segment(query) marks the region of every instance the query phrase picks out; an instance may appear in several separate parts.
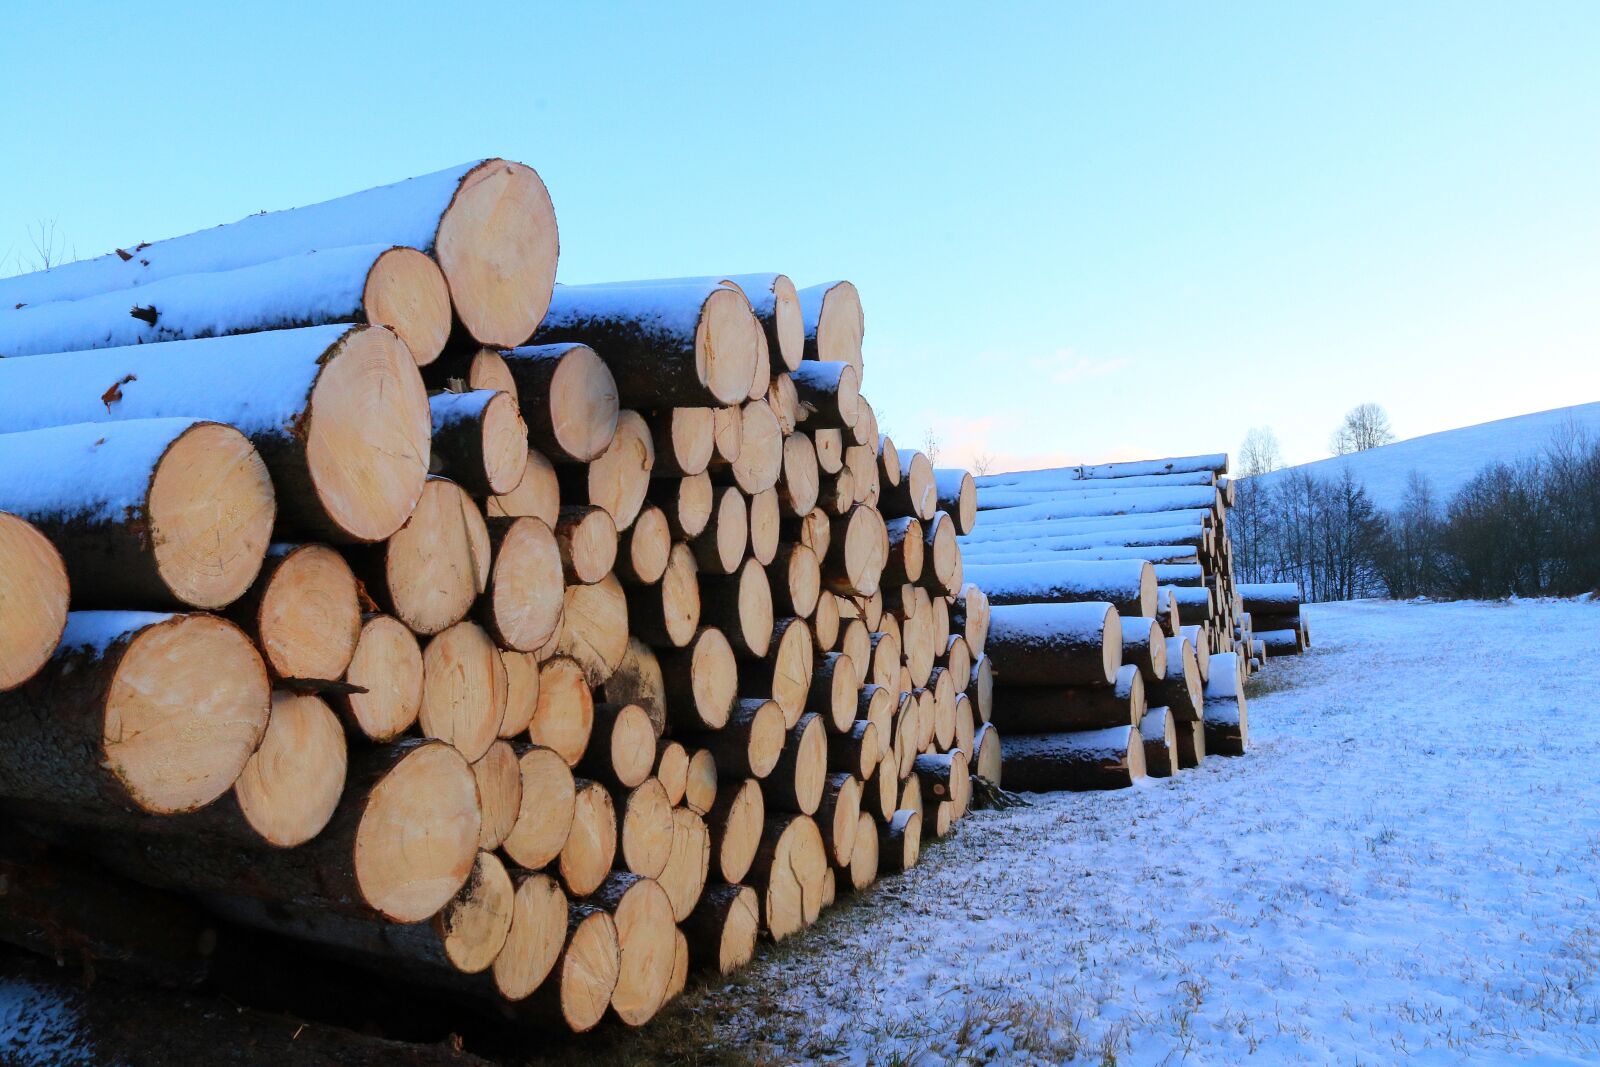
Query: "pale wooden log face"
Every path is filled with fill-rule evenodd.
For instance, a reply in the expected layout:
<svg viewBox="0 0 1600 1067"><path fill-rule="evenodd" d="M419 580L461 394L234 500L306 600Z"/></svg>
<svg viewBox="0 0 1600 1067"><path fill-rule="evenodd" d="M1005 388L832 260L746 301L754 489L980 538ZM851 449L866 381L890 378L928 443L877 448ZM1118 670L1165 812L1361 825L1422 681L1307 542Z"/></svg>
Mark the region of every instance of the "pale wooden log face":
<svg viewBox="0 0 1600 1067"><path fill-rule="evenodd" d="M656 736L652 720L643 708L634 704L626 704L616 711L609 735L609 764L621 785L631 788L641 784L649 777L654 763Z"/></svg>
<svg viewBox="0 0 1600 1067"><path fill-rule="evenodd" d="M150 532L156 564L168 589L182 602L201 608L219 609L239 598L256 578L270 538L276 512L272 486L265 464L247 438L229 426L204 423L188 430L169 446L152 478L148 500Z"/></svg>
<svg viewBox="0 0 1600 1067"><path fill-rule="evenodd" d="M781 505L785 514L799 516L807 514L816 507L819 494L820 476L816 450L811 438L804 434L795 434L786 438L783 444L782 472L779 485Z"/></svg>
<svg viewBox="0 0 1600 1067"><path fill-rule="evenodd" d="M519 412L517 402L512 394L503 393L489 402L482 421L483 477L491 491L497 495L511 492L521 483L528 462L527 429Z"/></svg>
<svg viewBox="0 0 1600 1067"><path fill-rule="evenodd" d="M616 383L610 371L596 353L587 346L576 346L565 354L551 379L547 408L557 444L575 461L587 462L599 458L612 443L619 422L619 405Z"/></svg>
<svg viewBox="0 0 1600 1067"><path fill-rule="evenodd" d="M713 458L715 462L726 465L736 460L742 447L743 415L741 407L722 407L713 409Z"/></svg>
<svg viewBox="0 0 1600 1067"><path fill-rule="evenodd" d="M690 758L688 751L676 741L660 740L657 747L658 752L655 770L655 776L665 791L669 805L675 806L682 802L687 786Z"/></svg>
<svg viewBox="0 0 1600 1067"><path fill-rule="evenodd" d="M732 787L725 810L720 796L712 818L721 820L715 857L718 873L723 882L736 883L744 880L759 848L765 817L764 799L758 781L746 780Z"/></svg>
<svg viewBox="0 0 1600 1067"><path fill-rule="evenodd" d="M576 792L571 772L563 758L549 749L533 746L519 756L522 781L522 797L517 819L510 834L501 847L520 866L531 870L541 868L559 856L570 832L575 808Z"/></svg>
<svg viewBox="0 0 1600 1067"><path fill-rule="evenodd" d="M558 978L561 1012L569 1027L580 1033L591 1029L600 1022L610 1004L621 973L621 952L618 928L611 915L597 911L583 919L568 941Z"/></svg>
<svg viewBox="0 0 1600 1067"><path fill-rule="evenodd" d="M804 318L794 283L786 276L780 275L775 279L772 291L774 302L773 314L778 342L774 355L778 357L773 364L781 363L782 368L788 372L798 368L804 355L805 339L805 327Z"/></svg>
<svg viewBox="0 0 1600 1067"><path fill-rule="evenodd" d="M541 665L536 654L501 649L501 658L507 677L507 702L499 733L499 737L509 739L528 729L537 708L540 694L540 677Z"/></svg>
<svg viewBox="0 0 1600 1067"><path fill-rule="evenodd" d="M292 847L310 840L326 826L338 803L345 783L347 753L344 732L335 715L318 696L273 693L271 715L259 747L250 757L233 786L234 796L246 821L266 842L279 847Z"/></svg>
<svg viewBox="0 0 1600 1067"><path fill-rule="evenodd" d="M864 890L876 880L879 863L879 835L876 821L870 813L863 812L858 817L855 842L852 850L849 871L852 887L857 891Z"/></svg>
<svg viewBox="0 0 1600 1067"><path fill-rule="evenodd" d="M629 636L626 598L622 587L613 574L592 585L567 587L564 596L563 626L559 639L559 651L575 659L583 666L590 685L599 687L618 669L626 652Z"/></svg>
<svg viewBox="0 0 1600 1067"><path fill-rule="evenodd" d="M658 778L650 778L629 793L622 807L620 843L620 858L628 871L647 877L660 877L671 858L674 834L673 808L667 789Z"/></svg>
<svg viewBox="0 0 1600 1067"><path fill-rule="evenodd" d="M780 539L781 514L777 490L769 489L752 495L749 502L750 534L750 548L752 559L763 567L771 563L776 556Z"/></svg>
<svg viewBox="0 0 1600 1067"><path fill-rule="evenodd" d="M861 366L861 347L864 330L864 320L859 295L853 283L845 281L832 286L824 295L815 329L814 345L808 344L808 354L820 359L850 363L859 371Z"/></svg>
<svg viewBox="0 0 1600 1067"><path fill-rule="evenodd" d="M457 317L479 343L513 348L527 340L547 311L555 278L558 244L555 214L546 187L536 172L524 165L502 160L490 160L467 174L439 225L435 252L450 289Z"/></svg>
<svg viewBox="0 0 1600 1067"><path fill-rule="evenodd" d="M822 836L814 820L802 815L789 820L774 847L773 861L761 896L764 924L773 940L781 940L815 921L821 910L824 874L828 866Z"/></svg>
<svg viewBox="0 0 1600 1067"><path fill-rule="evenodd" d="M836 785L831 780L828 787L831 804L823 808L830 816L826 825L821 826L832 862L835 867L848 867L852 858L858 832L858 824L861 813L862 787L860 780L852 775L842 775Z"/></svg>
<svg viewBox="0 0 1600 1067"><path fill-rule="evenodd" d="M398 530L419 500L427 473L432 420L423 381L409 352L392 332L381 327L351 331L328 359L312 393L306 436L307 463L320 501L332 523L354 540L371 542L389 537Z"/></svg>
<svg viewBox="0 0 1600 1067"><path fill-rule="evenodd" d="M744 404L741 415L741 445L738 456L732 463L732 470L735 480L743 491L750 494L758 493L775 487L782 473L784 454L784 439L778 418L764 400L754 400Z"/></svg>
<svg viewBox="0 0 1600 1067"><path fill-rule="evenodd" d="M695 338L695 360L697 377L720 403L728 405L747 399L761 345L759 322L751 312L748 301L738 289L718 288L710 293L703 307Z"/></svg>
<svg viewBox="0 0 1600 1067"><path fill-rule="evenodd" d="M770 775L781 757L786 736L783 713L774 701L767 700L762 703L749 728L749 760L751 773L758 778L765 778Z"/></svg>
<svg viewBox="0 0 1600 1067"><path fill-rule="evenodd" d="M465 885L435 920L447 958L461 973L474 974L487 970L501 953L510 933L516 901L516 891L502 862L490 852L480 852Z"/></svg>
<svg viewBox="0 0 1600 1067"><path fill-rule="evenodd" d="M141 809L160 815L191 811L215 800L233 784L260 743L268 723L271 691L261 658L242 631L221 619L190 614L148 627L131 640L119 664L105 701L103 761Z"/></svg>
<svg viewBox="0 0 1600 1067"><path fill-rule="evenodd" d="M809 625L802 619L790 619L777 639L777 646L769 657L772 667L772 697L783 712L786 726L792 726L798 722L805 708L813 679L814 656L813 641Z"/></svg>
<svg viewBox="0 0 1600 1067"><path fill-rule="evenodd" d="M490 595L495 626L502 643L518 651L535 652L555 636L564 612L563 568L560 549L550 528L538 519L523 518L515 521L502 539L493 563Z"/></svg>
<svg viewBox="0 0 1600 1067"><path fill-rule="evenodd" d="M544 874L527 874L520 877L513 896L511 922L504 945L493 961L493 977L498 991L509 1000L517 1001L527 998L550 974L566 941L568 922L568 898L553 878ZM604 916L605 925L609 926L610 916Z"/></svg>
<svg viewBox="0 0 1600 1067"><path fill-rule="evenodd" d="M551 750L563 759L569 767L576 765L589 744L594 718L593 697L581 665L564 655L548 660L540 670L536 706L528 727L530 741Z"/></svg>
<svg viewBox="0 0 1600 1067"><path fill-rule="evenodd" d="M616 431L609 445L599 457L590 463L587 478L589 502L606 510L612 517L619 530L629 528L637 515L649 486L650 473L655 464L654 444L648 426L636 411L622 411L617 418Z"/></svg>
<svg viewBox="0 0 1600 1067"><path fill-rule="evenodd" d="M418 922L438 912L463 885L476 859L481 822L476 784L468 762L452 746L426 743L402 759L373 789L356 834L354 862L355 876L367 903L393 922Z"/></svg>
<svg viewBox="0 0 1600 1067"><path fill-rule="evenodd" d="M563 880L572 896L587 896L598 888L611 868L618 846L617 812L611 797L603 785L597 782L587 782L576 794L572 827L560 856L559 867Z"/></svg>
<svg viewBox="0 0 1600 1067"><path fill-rule="evenodd" d="M309 545L294 549L274 572L258 607L257 622L262 647L273 670L283 678L337 679L343 676L354 654L361 628L356 580L344 558L327 546Z"/></svg>
<svg viewBox="0 0 1600 1067"><path fill-rule="evenodd" d="M652 1018L660 1008L671 979L675 952L675 918L670 899L659 883L649 879L640 879L628 889L614 913L621 952L619 976L611 998L611 1007L625 1024L637 1027Z"/></svg>
<svg viewBox="0 0 1600 1067"><path fill-rule="evenodd" d="M701 815L707 815L715 801L718 785L718 776L714 755L708 750L702 749L694 752L690 759L683 798L684 806Z"/></svg>
<svg viewBox="0 0 1600 1067"><path fill-rule="evenodd" d="M452 323L450 292L443 274L431 258L416 249L395 247L379 256L367 275L362 304L369 323L388 327L394 330L420 367L431 363L438 357L448 339Z"/></svg>
<svg viewBox="0 0 1600 1067"><path fill-rule="evenodd" d="M973 745L977 754L972 763L975 773L998 786L1001 784L1003 762L1002 743L998 730L984 723L975 733Z"/></svg>
<svg viewBox="0 0 1600 1067"><path fill-rule="evenodd" d="M647 505L640 510L627 537L628 568L637 580L646 584L654 584L660 581L667 571L672 549L672 534L665 513L659 508Z"/></svg>
<svg viewBox="0 0 1600 1067"><path fill-rule="evenodd" d="M506 670L496 645L479 626L465 621L450 628L431 641L423 652L424 672L423 700L418 719L424 734L447 742L459 749L470 762L481 758L498 736L508 697Z"/></svg>
<svg viewBox="0 0 1600 1067"><path fill-rule="evenodd" d="M737 696L737 661L725 635L718 630L708 628L700 633L692 654L692 691L695 705L708 728L718 729L727 722L728 714Z"/></svg>
<svg viewBox="0 0 1600 1067"><path fill-rule="evenodd" d="M711 849L709 833L701 817L685 808L678 808L672 812L674 824L669 860L658 879L670 902L675 922L681 922L686 919L698 901L705 886L709 870Z"/></svg>
<svg viewBox="0 0 1600 1067"><path fill-rule="evenodd" d="M529 450L525 470L516 487L506 494L489 498L486 504L486 512L488 516L535 517L552 527L557 521L560 507L558 483L554 467L546 457L534 450Z"/></svg>
<svg viewBox="0 0 1600 1067"><path fill-rule="evenodd" d="M65 627L69 603L68 577L59 553L41 533L22 519L0 511L0 692L19 686L44 666L54 651Z"/></svg>
<svg viewBox="0 0 1600 1067"><path fill-rule="evenodd" d="M385 578L394 612L414 630L425 635L437 634L463 619L490 575L486 528L476 505L457 485L444 479L429 479L414 512L388 542L384 560Z"/></svg>
<svg viewBox="0 0 1600 1067"><path fill-rule="evenodd" d="M479 793L482 819L479 847L485 850L495 849L509 836L520 810L522 788L519 764L513 748L502 740L491 745L487 753L472 766Z"/></svg>
<svg viewBox="0 0 1600 1067"><path fill-rule="evenodd" d="M424 675L422 652L416 638L406 626L390 615L374 615L362 627L356 648L345 675L347 681L368 691L347 695L346 705L358 728L368 739L381 742L396 739L416 721L422 702Z"/></svg>

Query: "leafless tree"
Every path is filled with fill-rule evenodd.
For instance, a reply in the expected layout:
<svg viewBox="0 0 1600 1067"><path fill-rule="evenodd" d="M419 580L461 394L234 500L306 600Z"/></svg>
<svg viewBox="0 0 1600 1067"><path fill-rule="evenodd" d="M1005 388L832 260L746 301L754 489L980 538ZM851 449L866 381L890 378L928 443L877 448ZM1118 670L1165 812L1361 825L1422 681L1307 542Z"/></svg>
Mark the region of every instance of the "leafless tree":
<svg viewBox="0 0 1600 1067"><path fill-rule="evenodd" d="M1253 427L1247 432L1240 450L1240 473L1242 477L1249 477L1277 470L1283 465L1281 450L1274 431L1269 427Z"/></svg>
<svg viewBox="0 0 1600 1067"><path fill-rule="evenodd" d="M976 476L982 477L991 473L996 459L991 453L983 452L975 455L972 464L972 473Z"/></svg>
<svg viewBox="0 0 1600 1067"><path fill-rule="evenodd" d="M940 453L940 440L936 432L932 427L928 427L925 431L922 444L922 450L927 456L931 464L937 466Z"/></svg>
<svg viewBox="0 0 1600 1067"><path fill-rule="evenodd" d="M1334 455L1345 455L1366 450L1393 442L1395 438L1387 414L1380 405L1373 403L1363 403L1347 412L1338 428L1330 438L1330 448Z"/></svg>

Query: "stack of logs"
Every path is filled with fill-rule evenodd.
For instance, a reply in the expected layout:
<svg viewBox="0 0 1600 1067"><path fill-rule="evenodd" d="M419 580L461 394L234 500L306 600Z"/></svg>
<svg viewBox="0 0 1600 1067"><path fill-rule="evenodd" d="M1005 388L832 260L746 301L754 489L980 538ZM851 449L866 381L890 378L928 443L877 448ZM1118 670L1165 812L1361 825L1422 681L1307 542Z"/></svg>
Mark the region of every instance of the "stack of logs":
<svg viewBox="0 0 1600 1067"><path fill-rule="evenodd" d="M1302 611L1302 594L1298 582L1281 583L1241 583L1236 587L1238 600L1241 610L1236 619L1236 635L1248 651L1253 670L1259 670L1267 657L1299 654L1311 646L1310 630Z"/></svg>
<svg viewBox="0 0 1600 1067"><path fill-rule="evenodd" d="M974 480L890 443L861 393L862 307L848 281L799 290L781 273L558 287L555 213L536 172L494 158L301 209L277 212L0 283L0 654L0 792L6 815L142 884L180 893L232 921L277 932L507 1015L586 1031L608 1016L640 1026L682 989L691 967L726 973L750 960L759 932L777 941L811 923L834 898L917 863L923 838L943 835L967 812L973 773L999 778L982 593L965 581L958 539L977 518Z"/></svg>
<svg viewBox="0 0 1600 1067"><path fill-rule="evenodd" d="M977 481L983 524L962 540L967 578L981 585L993 606L988 651L994 663L993 723L1005 732L1004 783L1020 790L1088 790L1125 787L1144 775L1164 777L1197 765L1208 754L1243 755L1248 737L1244 690L1250 658L1236 636L1240 620L1248 633L1234 581L1226 514L1234 496L1223 454L984 476Z"/></svg>

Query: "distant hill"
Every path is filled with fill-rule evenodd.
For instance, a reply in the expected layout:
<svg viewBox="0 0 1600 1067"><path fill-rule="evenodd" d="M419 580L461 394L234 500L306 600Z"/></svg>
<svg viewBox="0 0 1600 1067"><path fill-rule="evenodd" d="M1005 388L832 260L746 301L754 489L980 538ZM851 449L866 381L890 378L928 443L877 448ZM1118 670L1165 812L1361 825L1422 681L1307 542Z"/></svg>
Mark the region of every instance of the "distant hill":
<svg viewBox="0 0 1600 1067"><path fill-rule="evenodd" d="M1320 479L1339 479L1345 466L1362 482L1376 506L1385 510L1397 507L1403 498L1411 470L1421 471L1429 478L1437 502L1445 503L1484 466L1495 461L1512 461L1541 454L1557 433L1571 425L1600 442L1600 401L1528 414L1429 434L1358 453L1321 460L1259 476L1260 481L1270 483L1284 477L1290 470L1303 470Z"/></svg>

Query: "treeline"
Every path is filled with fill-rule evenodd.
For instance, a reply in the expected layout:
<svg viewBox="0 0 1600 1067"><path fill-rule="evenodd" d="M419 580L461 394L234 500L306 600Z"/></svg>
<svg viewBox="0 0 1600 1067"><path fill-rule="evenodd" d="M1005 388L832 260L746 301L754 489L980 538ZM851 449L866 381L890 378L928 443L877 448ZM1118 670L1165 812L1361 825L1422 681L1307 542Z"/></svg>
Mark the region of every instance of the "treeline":
<svg viewBox="0 0 1600 1067"><path fill-rule="evenodd" d="M1323 601L1373 596L1494 598L1507 596L1572 595L1600 590L1600 444L1575 433L1555 439L1540 457L1486 465L1449 500L1438 500L1426 477L1414 471L1400 505L1388 514L1376 507L1358 480L1346 470L1338 479L1319 479L1299 469L1266 483L1246 478L1238 486L1238 504L1230 518L1241 581L1299 581L1308 600Z"/></svg>

